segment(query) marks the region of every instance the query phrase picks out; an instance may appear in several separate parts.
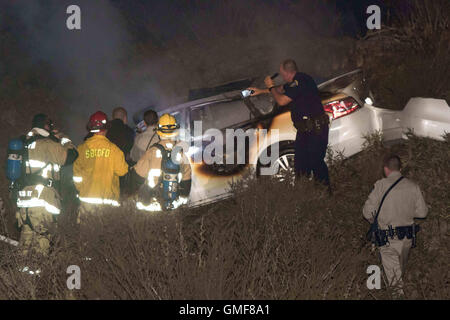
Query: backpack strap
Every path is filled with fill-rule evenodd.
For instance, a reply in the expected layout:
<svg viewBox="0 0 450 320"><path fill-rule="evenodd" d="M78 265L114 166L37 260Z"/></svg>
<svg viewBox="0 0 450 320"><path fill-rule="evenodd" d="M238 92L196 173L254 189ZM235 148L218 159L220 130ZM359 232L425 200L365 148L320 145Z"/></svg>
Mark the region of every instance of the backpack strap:
<svg viewBox="0 0 450 320"><path fill-rule="evenodd" d="M156 130L153 135L151 137L149 141L145 150L146 151L150 148L154 146L156 143L150 146L151 141L152 143L153 138L156 134Z"/></svg>
<svg viewBox="0 0 450 320"><path fill-rule="evenodd" d="M169 158L168 154L168 150L165 149L164 146L163 146L158 142L150 146L150 148L154 147L158 148L161 152L163 159L163 161L165 161Z"/></svg>
<svg viewBox="0 0 450 320"><path fill-rule="evenodd" d="M163 171L164 162L168 159L167 151L159 142L150 146L148 149L155 147L160 150L160 151L162 155L161 170ZM161 181L161 179L158 180L160 181L156 184L159 185L160 185Z"/></svg>

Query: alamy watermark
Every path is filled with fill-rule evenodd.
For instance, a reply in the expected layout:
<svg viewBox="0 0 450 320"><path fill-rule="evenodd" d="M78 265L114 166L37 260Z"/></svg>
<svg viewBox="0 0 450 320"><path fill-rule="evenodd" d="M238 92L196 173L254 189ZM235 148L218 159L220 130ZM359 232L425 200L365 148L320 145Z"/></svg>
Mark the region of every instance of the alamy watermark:
<svg viewBox="0 0 450 320"><path fill-rule="evenodd" d="M371 15L367 18L366 23L366 25L369 30L377 29L381 29L381 10L379 6L377 5L371 5L367 7L366 13Z"/></svg>
<svg viewBox="0 0 450 320"><path fill-rule="evenodd" d="M81 10L79 6L77 5L71 5L67 7L66 12L66 13L71 15L66 19L66 25L69 30L81 30Z"/></svg>
<svg viewBox="0 0 450 320"><path fill-rule="evenodd" d="M370 275L367 280L366 284L368 289L370 290L377 289L381 289L381 270L379 266L375 265L371 265L367 267L366 273Z"/></svg>
<svg viewBox="0 0 450 320"><path fill-rule="evenodd" d="M67 278L66 284L68 289L71 290L77 289L81 289L81 271L79 266L75 265L71 265L67 268L66 273L71 275Z"/></svg>

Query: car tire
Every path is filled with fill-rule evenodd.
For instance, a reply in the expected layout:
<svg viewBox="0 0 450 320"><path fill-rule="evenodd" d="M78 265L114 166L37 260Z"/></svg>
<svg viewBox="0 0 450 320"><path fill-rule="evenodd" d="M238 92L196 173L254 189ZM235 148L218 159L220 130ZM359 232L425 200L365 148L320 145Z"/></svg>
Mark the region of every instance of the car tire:
<svg viewBox="0 0 450 320"><path fill-rule="evenodd" d="M272 175L278 176L281 179L283 175L288 174L294 174L294 161L295 151L292 145L288 145L282 146L280 143L280 151L278 159L274 162L273 167L273 172L276 172ZM269 168L272 164L262 165L259 160L258 163L257 176L261 176L261 168Z"/></svg>

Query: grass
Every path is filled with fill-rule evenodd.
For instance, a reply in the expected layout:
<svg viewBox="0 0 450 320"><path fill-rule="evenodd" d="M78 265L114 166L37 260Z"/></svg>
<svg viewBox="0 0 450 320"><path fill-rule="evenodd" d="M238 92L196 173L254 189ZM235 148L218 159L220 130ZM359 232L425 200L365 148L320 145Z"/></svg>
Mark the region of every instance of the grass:
<svg viewBox="0 0 450 320"><path fill-rule="evenodd" d="M67 215L61 220L56 234L54 251L45 259L31 257L42 269L41 278L31 277L17 272L18 267L24 263L13 248L2 245L0 253L0 299L63 299L67 298L88 299L391 299L391 293L383 286L381 290L369 291L366 287L366 266L379 263L377 255L363 239L369 224L362 219L362 207L375 181L381 177L380 162L385 152L398 152L405 164L404 174L418 182L430 207L429 216L423 221L417 248L412 250L405 278L406 293L408 299L448 299L450 295L448 279L449 233L449 137L443 142L410 136L407 142L386 149L378 136L371 136L363 152L349 159L344 159L339 155L329 155L330 171L334 192L331 198L323 187L306 180L293 186L289 181L279 182L266 177L256 180L250 179L233 187L234 196L230 199L210 206L192 209L181 209L171 214L145 214L135 211L131 202L119 208L93 216L84 232L87 245L80 251L77 228L71 223L71 216ZM82 276L81 289L71 295L66 287L67 267L74 264L80 266ZM84 256L92 257L90 261L83 261Z"/></svg>
<svg viewBox="0 0 450 320"><path fill-rule="evenodd" d="M448 14L450 10L450 3L445 0L427 1L411 0L402 3L408 5L396 12L402 12L388 20L382 26L380 30L369 31L364 39L359 40L357 54L362 60L370 85L380 106L393 109L402 109L411 97L427 97L445 99L450 102L450 89L448 85L450 81L450 19ZM395 7L401 3L392 2Z"/></svg>
<svg viewBox="0 0 450 320"><path fill-rule="evenodd" d="M269 179L249 180L247 189L237 184L232 199L206 207L175 212L171 215L139 213L126 206L93 217L86 231L87 244L81 253L77 227L73 224L74 212L73 205L60 219L55 235L53 252L46 258L31 256L25 262L12 247L0 242L0 299L366 299L391 299L389 290L368 291L366 287L368 265L379 264L377 255L363 239L369 225L362 218L361 209L375 181L381 177L380 162L385 152L398 151L406 165L403 173L418 182L430 207L429 216L421 225L418 247L412 250L405 279L407 299L449 299L449 187L450 158L449 137L443 142L412 136L406 143L386 149L377 136L367 137L366 150L347 160L339 154L329 154L330 172L334 193L330 199L321 187L305 181L295 186ZM128 63L110 68L123 69L140 83L147 84L157 80L161 102L180 102L174 98L186 94L188 89L208 86L249 76L273 73L282 59L289 57L296 59L302 71L326 77L363 65L379 106L401 109L410 97L417 96L449 99L448 85L450 72L448 0L423 1L411 1L416 5L407 15L388 21L379 32L371 32L360 42L333 34L340 22L322 1L292 3L283 1L273 7L269 5L252 6L229 1L210 9L207 2L197 1L196 19L186 15L186 37L165 38L154 32L149 12L144 13L148 34L147 41L138 41L130 49ZM32 114L45 110L56 119L67 111L68 102L49 75L49 65L32 63L30 58L8 32L8 24L13 25L13 17L2 16L0 56L5 63L0 88L1 127L0 144L6 146L7 139L27 132ZM18 235L13 227L14 208L5 200L1 214L0 233L17 239ZM82 289L71 294L66 287L67 267L75 264L82 268ZM18 272L19 267L30 263L43 269L41 277L31 277ZM0 183L2 199L7 199L6 183ZM2 162L0 180L6 181ZM6 157L6 148L1 148L0 157ZM129 24L134 18L124 16Z"/></svg>

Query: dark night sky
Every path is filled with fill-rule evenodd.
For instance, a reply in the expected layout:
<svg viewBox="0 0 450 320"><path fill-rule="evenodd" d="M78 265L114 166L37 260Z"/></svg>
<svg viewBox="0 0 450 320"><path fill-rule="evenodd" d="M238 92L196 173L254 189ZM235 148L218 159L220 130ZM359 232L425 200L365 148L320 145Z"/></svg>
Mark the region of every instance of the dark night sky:
<svg viewBox="0 0 450 320"><path fill-rule="evenodd" d="M175 23L170 19L174 16L179 15L183 12L193 10L192 2L186 1L166 1L138 0L132 1L112 0L115 6L121 9L134 17L135 25L143 24L148 18L149 11L162 13L151 17L157 20L154 25L162 26L167 37L175 35L180 29L180 25ZM342 15L342 29L337 33L355 36L365 34L366 30L366 17L367 19L366 8L370 5L379 5L384 15L387 7L384 0L330 0L330 5L335 4L338 13ZM276 3L278 0L265 1L267 3ZM140 36L149 36L142 33Z"/></svg>
<svg viewBox="0 0 450 320"><path fill-rule="evenodd" d="M160 97L165 94L161 87L162 78L157 77L150 71L156 69L159 75L165 76L164 72L172 76L178 72L187 73L170 66L170 70L160 70L162 62L153 56L145 61L145 65L132 65L135 69L131 72L131 66L123 66L123 61L128 60L136 48L135 43L149 44L161 47L174 39L190 37L187 19L195 19L199 5L203 11L222 5L220 1L199 1L177 0L170 1L128 0L98 0L94 1L78 0L74 1L68 0L17 0L8 3L6 9L11 9L11 14L7 15L8 23L1 21L3 30L13 35L17 42L33 63L38 64L44 62L50 65L58 85L57 90L64 93L64 100L74 113L72 119L78 119L79 124L83 123L87 113L100 106L108 112L116 105L124 105L135 109L144 107L152 97ZM324 8L323 15L336 9L341 18L341 27L336 29L321 25L309 34L320 36L319 32L325 31L335 36L356 36L365 34L366 11L367 5L376 4L385 10L384 0L331 0L320 2ZM68 32L64 25L67 18L65 9L69 4L78 4L82 9L82 32ZM287 0L249 1L247 2L229 2L236 5L272 3L279 12L273 12L274 20L290 12L283 6L292 3ZM282 43L279 51L283 51L289 44ZM301 29L302 18L298 18L294 23L299 23ZM306 3L310 2L292 0L292 2ZM322 15L320 9L315 15Z"/></svg>

